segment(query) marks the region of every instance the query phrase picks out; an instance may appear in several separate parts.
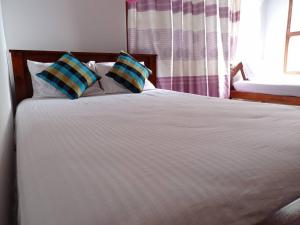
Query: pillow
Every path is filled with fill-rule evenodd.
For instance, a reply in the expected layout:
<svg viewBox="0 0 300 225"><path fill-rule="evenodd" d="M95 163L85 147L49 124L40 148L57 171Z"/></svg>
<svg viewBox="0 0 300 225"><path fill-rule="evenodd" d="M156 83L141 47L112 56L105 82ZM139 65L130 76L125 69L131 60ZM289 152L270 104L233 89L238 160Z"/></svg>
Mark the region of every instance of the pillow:
<svg viewBox="0 0 300 225"><path fill-rule="evenodd" d="M114 62L104 62L102 63L96 63L96 71L101 77L101 81L100 81L103 91L104 89L105 94L128 93L130 93L130 91L126 88L115 81L111 78L104 75L106 74L110 71L114 64ZM143 91L156 89L155 88L155 86L147 79L145 80L145 84L143 90ZM140 63L144 65L143 61L142 63L141 61Z"/></svg>
<svg viewBox="0 0 300 225"><path fill-rule="evenodd" d="M84 92L82 96L85 97L91 96L95 96L104 95L104 91L102 89L100 85L100 80L99 80L92 85ZM91 61L87 63L82 63L85 65L92 71L98 75L96 72L96 68L95 61Z"/></svg>
<svg viewBox="0 0 300 225"><path fill-rule="evenodd" d="M119 56L116 62L109 72L105 75L112 78L115 80L115 81L129 90L134 93L138 93L142 92L145 84L145 80L148 78L151 73L151 72L147 67L143 65L128 54L122 51Z"/></svg>
<svg viewBox="0 0 300 225"><path fill-rule="evenodd" d="M80 97L87 89L88 87L92 86L90 90L85 93L85 96L89 96L97 90L98 93L101 88L93 85L99 78L93 71L86 66L79 62L80 61L70 54L66 53L56 62L52 64L39 63L30 61L28 61L28 68L30 72L32 77L33 89L34 93L33 97L65 97L65 95L72 99ZM89 63L90 67L95 64ZM49 66L46 68L44 67Z"/></svg>
<svg viewBox="0 0 300 225"><path fill-rule="evenodd" d="M28 60L27 64L31 77L33 92L33 98L48 98L46 97L53 98L65 98L66 96L55 88L42 79L35 75L46 69L54 63L44 63L36 62Z"/></svg>
<svg viewBox="0 0 300 225"><path fill-rule="evenodd" d="M72 55L66 52L61 58L50 66L45 70L37 74L37 76L43 79L51 85L63 93L71 99L76 99L82 96L82 95L86 90L90 86L100 79L100 78L96 73L91 70Z"/></svg>
<svg viewBox="0 0 300 225"><path fill-rule="evenodd" d="M44 63L27 60L27 65L31 76L33 91L33 98L64 98L67 96L61 92L47 82L35 75L46 69L54 63ZM85 91L83 95L85 97L90 96L94 96L103 95L104 91L100 88L99 82L100 81L96 82ZM96 72L95 64L94 60L90 62L86 63L83 63L91 70L95 72Z"/></svg>

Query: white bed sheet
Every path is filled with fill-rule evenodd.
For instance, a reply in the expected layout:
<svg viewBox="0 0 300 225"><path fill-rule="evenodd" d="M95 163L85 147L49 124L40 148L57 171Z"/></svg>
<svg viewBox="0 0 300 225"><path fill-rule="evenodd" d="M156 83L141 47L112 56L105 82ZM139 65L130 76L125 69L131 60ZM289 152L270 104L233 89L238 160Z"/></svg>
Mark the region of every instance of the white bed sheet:
<svg viewBox="0 0 300 225"><path fill-rule="evenodd" d="M234 88L238 91L244 92L257 93L270 94L274 95L287 96L291 96L300 97L300 82L290 81L288 80L276 81L257 80L253 81L247 80L248 81L240 80L233 83Z"/></svg>
<svg viewBox="0 0 300 225"><path fill-rule="evenodd" d="M163 225L253 225L271 213L300 196L300 107L295 107L217 99L160 90L154 90L138 94L127 94L82 98L75 101L64 99L25 100L19 105L16 118L17 162L17 174L19 194L20 225Z"/></svg>

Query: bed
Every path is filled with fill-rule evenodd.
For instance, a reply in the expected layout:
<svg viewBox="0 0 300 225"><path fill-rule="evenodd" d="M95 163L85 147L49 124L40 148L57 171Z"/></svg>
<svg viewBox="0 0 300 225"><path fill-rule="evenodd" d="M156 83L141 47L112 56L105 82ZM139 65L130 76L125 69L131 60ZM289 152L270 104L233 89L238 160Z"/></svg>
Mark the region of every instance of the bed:
<svg viewBox="0 0 300 225"><path fill-rule="evenodd" d="M281 96L289 96L300 97L300 83L295 83L292 81L276 81L276 80L272 82L265 80L259 80L255 81L247 80L241 80L233 83L233 85L236 91L243 92L258 93L265 94Z"/></svg>
<svg viewBox="0 0 300 225"><path fill-rule="evenodd" d="M236 101L204 97L158 89L146 91L141 94L123 94L81 98L75 101L64 99L30 99L31 92L26 60L46 61L58 59L62 52L20 51L11 51L14 73L16 80L16 94L18 105L16 115L17 171L19 201L19 225L86 225L90 224L107 225L194 225L274 225L281 221L285 224L299 224L299 213L300 181L300 107ZM93 60L112 61L118 54L72 53L83 61ZM154 72L151 79L154 84L156 80L156 63L154 55L135 55Z"/></svg>
<svg viewBox="0 0 300 225"><path fill-rule="evenodd" d="M248 80L244 72L242 63L239 63L236 67L232 69L231 76L232 77L231 97L233 99L240 99L254 101L262 102L283 104L290 105L300 105L300 83L295 82L294 79L276 80L272 81L258 80L252 81L254 80ZM234 82L233 83L234 77L238 75L238 72L241 72L242 76L242 79Z"/></svg>

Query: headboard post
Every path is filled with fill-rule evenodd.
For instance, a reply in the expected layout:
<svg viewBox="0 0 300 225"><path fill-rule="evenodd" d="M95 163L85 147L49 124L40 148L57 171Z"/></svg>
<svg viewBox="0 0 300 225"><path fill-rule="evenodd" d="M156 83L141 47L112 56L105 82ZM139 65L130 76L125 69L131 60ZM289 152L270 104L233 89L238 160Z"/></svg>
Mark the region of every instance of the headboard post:
<svg viewBox="0 0 300 225"><path fill-rule="evenodd" d="M152 74L150 78L151 82L155 85L156 88L157 86L157 55L156 55L149 57L150 64L145 66L148 66L148 68L151 68L152 72Z"/></svg>
<svg viewBox="0 0 300 225"><path fill-rule="evenodd" d="M21 101L26 98L30 98L32 95L32 91L31 78L30 76L26 77L23 75L27 73L26 72L27 67L24 61L23 53L19 51L11 51L11 56L13 60L13 72L14 76L15 92L15 100L17 104Z"/></svg>
<svg viewBox="0 0 300 225"><path fill-rule="evenodd" d="M17 106L22 100L27 98L31 98L33 93L32 86L31 77L27 65L27 60L42 62L53 62L59 59L64 53L63 51L43 51L21 50L10 50L15 83L15 101ZM119 54L120 53L105 53L83 52L71 52L74 56L83 62L93 61L100 62L115 62ZM140 61L143 61L148 68L152 70L152 74L149 79L156 87L157 77L157 68L156 55L148 54L132 54L133 57Z"/></svg>

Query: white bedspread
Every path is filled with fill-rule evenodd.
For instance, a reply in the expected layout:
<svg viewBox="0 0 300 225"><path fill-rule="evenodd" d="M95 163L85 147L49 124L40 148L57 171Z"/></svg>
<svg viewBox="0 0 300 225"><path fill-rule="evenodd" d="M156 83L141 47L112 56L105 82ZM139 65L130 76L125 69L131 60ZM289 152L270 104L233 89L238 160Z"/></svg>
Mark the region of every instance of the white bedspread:
<svg viewBox="0 0 300 225"><path fill-rule="evenodd" d="M19 193L19 216L21 225L253 225L271 213L300 196L300 107L243 102L210 98L159 90L154 90L139 94L128 94L81 98L75 101L60 99L26 100L19 105L16 118L17 134L17 173Z"/></svg>
<svg viewBox="0 0 300 225"><path fill-rule="evenodd" d="M300 97L300 81L299 83L300 78L296 83L296 79L292 80L293 79L287 80L276 80L276 79L272 81L266 80L258 80L254 81L246 80L247 81L241 80L233 83L234 88L238 91L244 92L257 93L276 95L285 96L289 96Z"/></svg>

